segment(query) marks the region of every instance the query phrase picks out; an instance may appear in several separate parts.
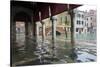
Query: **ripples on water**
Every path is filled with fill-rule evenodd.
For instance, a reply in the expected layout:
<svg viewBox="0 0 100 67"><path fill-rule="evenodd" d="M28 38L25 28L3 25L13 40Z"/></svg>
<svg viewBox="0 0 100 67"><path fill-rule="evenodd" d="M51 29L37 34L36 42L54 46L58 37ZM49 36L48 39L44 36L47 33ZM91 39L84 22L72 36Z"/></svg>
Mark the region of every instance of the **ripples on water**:
<svg viewBox="0 0 100 67"><path fill-rule="evenodd" d="M61 36L59 37L58 35L57 39L61 39L61 38L63 39L59 41L60 40L56 41L56 53L57 51L56 56L57 54L56 58L59 59L53 62L56 63L70 63L85 62L96 61L96 47L93 47L93 50L91 45L89 48L85 48L88 46L83 47L85 46L76 45L74 46L74 50L72 50L72 47L70 43L65 42L65 40L63 40L64 39L64 35L63 37ZM24 57L25 54L25 52L23 47L19 49L18 53L15 53L15 56L18 56L13 58L15 61L17 59L19 61L25 60L24 59L23 55ZM31 59L32 58L36 58L38 59L29 63L28 61L26 64L26 65L31 64L29 65L33 64L34 66L35 62L37 63L38 62L38 64L41 64L41 63L39 63L40 61L38 57L32 55ZM44 64L51 64L51 61L53 64L52 59L54 58L50 58L50 52L47 56L49 57L47 58L45 58L45 61L49 63L42 63ZM46 44L44 44L48 46L48 48L49 51L52 50L51 47L52 43L51 45L51 39L48 39L48 37L46 43L48 43L48 45ZM19 39L17 38L20 44L24 44L25 41L20 41L24 38L23 37L25 38L25 36L23 36L21 37L23 38L19 37L20 38L22 39ZM93 35L89 36L88 40L91 36L92 36ZM29 52L30 55L33 53ZM96 39L92 37L91 39ZM26 59L28 57L26 56L25 56ZM31 42L28 43L31 44ZM82 36L77 36L80 37ZM70 39L69 36L68 38ZM85 39L87 38L82 38ZM18 35L16 36L18 37ZM83 43L82 45L84 45ZM30 48L32 48L31 46ZM48 59L49 58L49 61Z"/></svg>

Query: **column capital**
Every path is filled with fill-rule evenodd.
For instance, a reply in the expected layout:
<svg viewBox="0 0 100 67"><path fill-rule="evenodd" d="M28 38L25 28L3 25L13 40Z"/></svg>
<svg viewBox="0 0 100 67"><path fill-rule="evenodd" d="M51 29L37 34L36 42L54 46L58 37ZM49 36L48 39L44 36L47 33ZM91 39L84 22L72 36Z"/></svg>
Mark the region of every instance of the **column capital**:
<svg viewBox="0 0 100 67"><path fill-rule="evenodd" d="M50 20L57 21L57 18L53 16L50 18Z"/></svg>

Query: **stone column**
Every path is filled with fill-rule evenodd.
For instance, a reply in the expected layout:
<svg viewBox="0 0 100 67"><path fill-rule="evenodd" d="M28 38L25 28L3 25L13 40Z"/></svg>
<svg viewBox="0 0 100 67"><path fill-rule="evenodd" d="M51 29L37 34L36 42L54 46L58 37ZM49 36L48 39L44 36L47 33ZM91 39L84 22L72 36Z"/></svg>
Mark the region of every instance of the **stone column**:
<svg viewBox="0 0 100 67"><path fill-rule="evenodd" d="M36 41L38 45L39 33L39 29L38 22L34 24L36 24Z"/></svg>
<svg viewBox="0 0 100 67"><path fill-rule="evenodd" d="M33 31L32 26L33 26L31 21L30 23L29 21L28 26L29 34L29 38L32 38L32 29Z"/></svg>
<svg viewBox="0 0 100 67"><path fill-rule="evenodd" d="M52 11L50 5L49 8L49 16L52 23L52 54L54 58L56 53L55 49L56 45L55 47L56 43L56 23L57 19L56 18L52 16Z"/></svg>
<svg viewBox="0 0 100 67"><path fill-rule="evenodd" d="M41 12L39 12L39 16L40 22L42 25L42 47L44 45L45 35L45 25L41 18Z"/></svg>
<svg viewBox="0 0 100 67"><path fill-rule="evenodd" d="M46 41L45 40L45 24L46 23L42 22L42 42Z"/></svg>
<svg viewBox="0 0 100 67"><path fill-rule="evenodd" d="M71 43L73 47L75 43L74 38L74 14L73 10L70 10L69 12L71 19Z"/></svg>
<svg viewBox="0 0 100 67"><path fill-rule="evenodd" d="M29 58L33 58L34 56L34 52L36 49L36 44L37 46L36 39L37 39L36 36L36 26L35 22L31 22L30 24L30 22L26 22L25 25L25 37L26 35L25 39L26 41L25 42L26 46L25 44L26 52L26 57ZM32 36L31 34L32 31Z"/></svg>
<svg viewBox="0 0 100 67"><path fill-rule="evenodd" d="M25 36L26 40L29 34L28 29L28 22L25 22Z"/></svg>
<svg viewBox="0 0 100 67"><path fill-rule="evenodd" d="M56 23L57 19L54 17L52 17L52 39L54 44L56 41Z"/></svg>
<svg viewBox="0 0 100 67"><path fill-rule="evenodd" d="M55 56L56 52L56 23L57 19L54 17L53 16L51 20L52 22L52 46L53 52L53 56Z"/></svg>
<svg viewBox="0 0 100 67"><path fill-rule="evenodd" d="M72 46L70 54L71 58L71 59L75 61L75 60L77 56L76 52L75 51L75 46L74 48L75 44L74 33L74 14L73 10L70 10L69 15L70 13L71 21L71 44Z"/></svg>
<svg viewBox="0 0 100 67"><path fill-rule="evenodd" d="M32 48L33 46L33 51L35 51L37 46L37 33L36 35L37 29L36 31L37 26L35 21L34 20L32 16L32 37L33 43L34 41ZM33 14L33 16L34 16L34 15Z"/></svg>
<svg viewBox="0 0 100 67"><path fill-rule="evenodd" d="M25 51L26 55L25 55L27 59L29 56L29 48L30 50L28 43L29 43L28 34L29 34L28 29L28 22L25 22Z"/></svg>

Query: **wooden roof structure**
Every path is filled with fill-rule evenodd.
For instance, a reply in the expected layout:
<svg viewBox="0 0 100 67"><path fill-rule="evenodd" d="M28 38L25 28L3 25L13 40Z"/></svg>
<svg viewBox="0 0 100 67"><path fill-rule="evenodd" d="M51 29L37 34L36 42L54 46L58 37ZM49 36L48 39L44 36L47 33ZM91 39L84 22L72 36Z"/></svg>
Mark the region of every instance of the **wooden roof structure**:
<svg viewBox="0 0 100 67"><path fill-rule="evenodd" d="M34 2L20 1L13 1L11 2L12 6L20 6L31 9L32 11L33 9L34 15L34 21L39 21L39 10L41 13L41 19L45 19L49 17L49 7L51 7L51 15L53 16L68 10L68 8L70 10L78 7L82 5L76 4L67 4L57 3L53 3L39 2ZM69 5L69 8L68 7Z"/></svg>

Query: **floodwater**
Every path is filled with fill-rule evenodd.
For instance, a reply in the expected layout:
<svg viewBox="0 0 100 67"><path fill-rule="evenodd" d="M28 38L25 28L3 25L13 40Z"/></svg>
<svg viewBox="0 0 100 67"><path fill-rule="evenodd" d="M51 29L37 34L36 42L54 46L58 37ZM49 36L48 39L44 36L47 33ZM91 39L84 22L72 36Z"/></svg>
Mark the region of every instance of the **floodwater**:
<svg viewBox="0 0 100 67"><path fill-rule="evenodd" d="M43 43L41 39L42 39L41 36L38 40L36 51L31 50L34 48L32 46L34 42L31 39L31 41L29 40L27 44L28 48L28 52L26 52L25 47L25 36L21 34L22 35L18 35L17 33L17 39L18 45L23 45L23 47L17 49L13 55L13 64L20 66L21 64L21 66L24 65L35 65L50 64L57 64L68 63L72 63L87 62L95 62L97 57L96 48L96 43L92 43L92 46L90 41L89 43L83 40L83 41L81 40L78 44L79 38L77 42L77 44L76 42L74 46L72 45L71 44L69 39L71 38L69 36L68 39L64 38L64 36L63 35L59 36L57 36L56 41L56 43L54 44L52 44L51 36L46 37L46 39L44 43ZM51 47L54 46L54 48ZM21 63L24 62L26 63ZM24 37L24 41L23 39ZM84 42L86 43L83 43ZM32 60L29 60L30 59Z"/></svg>

